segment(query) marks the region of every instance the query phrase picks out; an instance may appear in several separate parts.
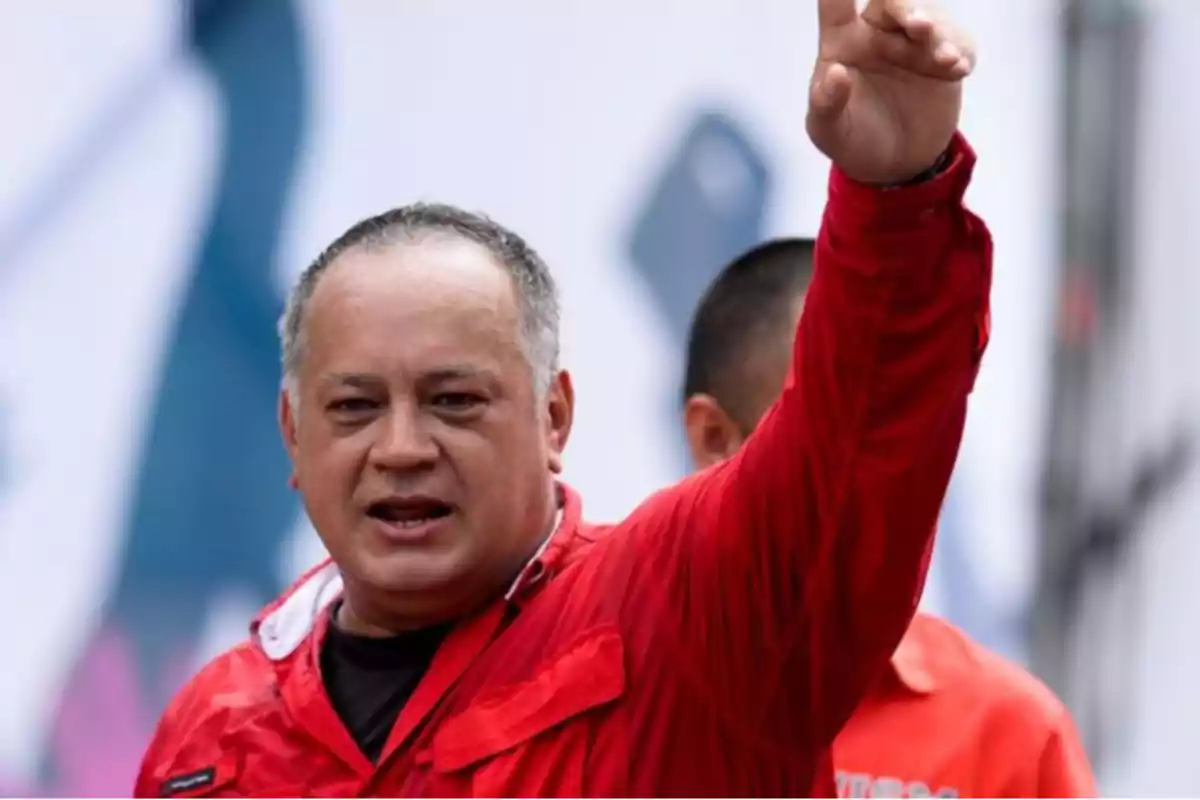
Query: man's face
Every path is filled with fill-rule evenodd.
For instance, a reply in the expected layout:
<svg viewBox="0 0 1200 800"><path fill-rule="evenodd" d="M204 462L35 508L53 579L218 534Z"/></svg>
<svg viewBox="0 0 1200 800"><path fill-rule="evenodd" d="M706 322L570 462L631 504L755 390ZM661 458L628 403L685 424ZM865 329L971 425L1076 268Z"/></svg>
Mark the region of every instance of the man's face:
<svg viewBox="0 0 1200 800"><path fill-rule="evenodd" d="M281 423L294 466L294 477L315 528L344 575L348 600L357 608L422 624L454 617L500 593L541 540L554 513L553 479L570 427L573 399L567 374L558 375L546 397L538 399L521 341L517 297L509 275L481 245L448 236L430 235L413 242L372 250L354 249L342 255L321 278L307 308L305 350L298 377L298 402L294 410L281 400Z"/></svg>

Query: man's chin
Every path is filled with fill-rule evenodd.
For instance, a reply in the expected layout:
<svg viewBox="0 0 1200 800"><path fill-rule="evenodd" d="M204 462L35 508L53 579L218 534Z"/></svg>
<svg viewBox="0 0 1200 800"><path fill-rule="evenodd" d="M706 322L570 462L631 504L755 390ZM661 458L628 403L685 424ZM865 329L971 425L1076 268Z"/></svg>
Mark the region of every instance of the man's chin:
<svg viewBox="0 0 1200 800"><path fill-rule="evenodd" d="M367 555L360 563L360 569L356 571L362 583L383 595L402 597L429 595L432 601L437 595L446 593L463 580L465 571L462 567L460 559L445 551L414 550L407 552L395 552L384 555Z"/></svg>

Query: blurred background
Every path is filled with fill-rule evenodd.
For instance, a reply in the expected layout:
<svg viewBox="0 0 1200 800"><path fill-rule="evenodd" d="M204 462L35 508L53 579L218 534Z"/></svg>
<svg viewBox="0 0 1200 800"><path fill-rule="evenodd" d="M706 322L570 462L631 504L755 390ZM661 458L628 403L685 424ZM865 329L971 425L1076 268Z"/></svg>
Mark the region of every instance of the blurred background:
<svg viewBox="0 0 1200 800"><path fill-rule="evenodd" d="M769 235L815 233L828 170L802 131L807 82L815 44L815 0L612 0L588 3L370 0L125 0L100 2L4 3L0 20L0 330L0 605L10 617L0 660L0 795L128 795L142 748L165 701L200 663L244 636L248 618L322 552L291 491L273 417L279 376L274 326L287 285L327 242L360 217L416 199L439 199L486 211L527 236L557 271L565 298L565 361L575 374L580 407L566 472L595 520L614 519L685 468L677 404L683 336L692 305L723 261ZM968 201L989 221L996 240L993 334L943 523L925 604L1039 674L1070 704L1108 795L1200 794L1192 720L1200 718L1200 631L1188 606L1200 600L1200 476L1191 457L1199 413L1197 279L1200 110L1191 84L1200 67L1200 6L1189 0L946 0L951 12L979 41L981 65L969 85L963 127L981 157Z"/></svg>

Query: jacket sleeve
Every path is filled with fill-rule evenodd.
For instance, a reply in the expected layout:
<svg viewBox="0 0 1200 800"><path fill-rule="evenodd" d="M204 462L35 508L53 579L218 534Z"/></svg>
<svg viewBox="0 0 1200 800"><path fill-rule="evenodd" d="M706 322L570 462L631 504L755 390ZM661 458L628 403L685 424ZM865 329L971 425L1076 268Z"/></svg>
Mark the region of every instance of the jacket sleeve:
<svg viewBox="0 0 1200 800"><path fill-rule="evenodd" d="M158 722L151 740L143 756L135 782L132 798L162 797L163 771L167 768L174 752L178 750L184 742L182 730L187 727L181 724L185 714L194 714L199 694L194 687L203 677L203 671L181 690L171 701Z"/></svg>
<svg viewBox="0 0 1200 800"><path fill-rule="evenodd" d="M221 762L220 729L232 719L228 708L213 703L213 697L237 693L250 694L245 686L230 681L231 674L258 677L252 665L248 669L244 655L252 651L250 644L243 644L211 660L171 699L159 720L141 761L132 794L134 798L163 796L164 780L169 778L181 759L194 762L194 768L182 767L183 772L203 773L211 766L213 771L209 779L215 782L224 779L226 768Z"/></svg>
<svg viewBox="0 0 1200 800"><path fill-rule="evenodd" d="M133 798L159 797L162 780L160 773L169 750L178 747L176 730L178 726L177 716L179 712L180 697L188 692L190 685L180 695L173 699L157 724L151 740L142 758L132 794Z"/></svg>
<svg viewBox="0 0 1200 800"><path fill-rule="evenodd" d="M132 795L133 798L151 798L159 796L159 783L155 778L154 774L157 767L157 761L154 751L158 736L156 735L156 740L144 755L142 762L139 768Z"/></svg>
<svg viewBox="0 0 1200 800"><path fill-rule="evenodd" d="M880 190L855 183L834 167L816 249L815 275L796 336L792 371L782 395L737 455L652 497L629 519L643 565L649 563L684 658L701 667L715 701L753 719L756 733L787 743L830 743L904 634L922 591L936 522L961 440L968 398L986 340L992 245L985 225L962 206L975 155L959 135L951 143L949 166L930 182Z"/></svg>
<svg viewBox="0 0 1200 800"><path fill-rule="evenodd" d="M1065 708L1058 724L1052 729L1038 760L1037 785L1028 788L1028 796L1046 798L1092 798L1097 796L1097 789L1090 763L1074 724Z"/></svg>

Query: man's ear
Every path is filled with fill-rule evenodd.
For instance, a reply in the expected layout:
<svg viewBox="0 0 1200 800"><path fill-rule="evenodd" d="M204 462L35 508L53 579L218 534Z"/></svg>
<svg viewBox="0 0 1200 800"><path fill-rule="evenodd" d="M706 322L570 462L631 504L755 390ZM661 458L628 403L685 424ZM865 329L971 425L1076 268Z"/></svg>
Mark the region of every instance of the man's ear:
<svg viewBox="0 0 1200 800"><path fill-rule="evenodd" d="M695 394L686 399L683 412L685 430L694 467L698 469L704 469L736 453L744 441L739 427L712 396L705 394Z"/></svg>
<svg viewBox="0 0 1200 800"><path fill-rule="evenodd" d="M278 405L278 418L280 430L284 445L292 462L292 470L288 480L288 485L294 489L298 489L298 484L295 469L297 446L296 417L292 402L286 389L282 389L279 394Z"/></svg>
<svg viewBox="0 0 1200 800"><path fill-rule="evenodd" d="M571 376L566 370L561 370L555 375L547 392L546 401L546 433L549 456L548 467L553 473L561 473L563 468L563 454L572 428L575 398Z"/></svg>

